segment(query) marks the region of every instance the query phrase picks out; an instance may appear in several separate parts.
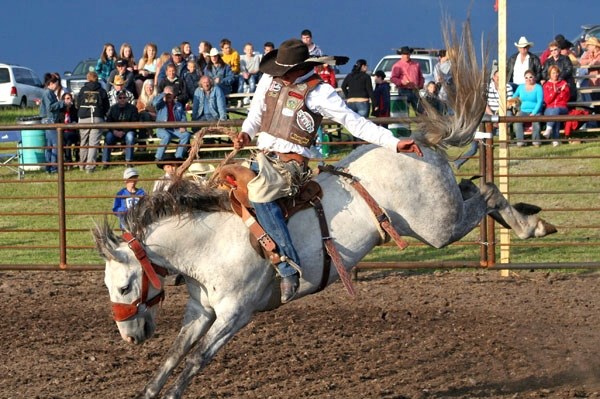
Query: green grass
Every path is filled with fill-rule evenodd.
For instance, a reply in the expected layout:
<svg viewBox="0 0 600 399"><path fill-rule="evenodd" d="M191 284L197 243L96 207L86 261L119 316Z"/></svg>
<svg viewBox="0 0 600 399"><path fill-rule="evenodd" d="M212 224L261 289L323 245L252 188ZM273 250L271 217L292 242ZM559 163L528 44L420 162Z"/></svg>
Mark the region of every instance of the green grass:
<svg viewBox="0 0 600 399"><path fill-rule="evenodd" d="M600 174L600 142L590 141L580 145L564 145L557 148L547 145L537 148L510 148L510 199L512 203L527 202L543 207L543 217L559 227L559 233L542 239L523 241L512 236L511 261L520 263L557 262L590 262L600 260L600 223L598 215L598 194L600 190L600 179L592 174ZM59 264L58 235L57 178L38 171L26 171L24 181L15 180L16 174L0 167L0 246L1 264L54 265ZM68 251L68 265L100 265L102 261L94 250L90 231L94 222L106 217L117 227L117 221L111 212L114 194L123 186L122 177L123 166L121 165L89 175L78 170L66 171L65 189L67 214L66 218ZM478 261L480 246L464 244L478 240L478 228L459 244L440 249L432 249L410 239L410 247L401 252L392 245L377 248L367 256L366 261ZM141 173L140 186L150 192L153 183L163 172L152 163L137 166ZM37 110L0 110L0 124L13 124L17 116L37 114ZM478 160L471 160L460 170L459 178L478 174ZM340 157L348 152L348 147L340 147L334 157ZM450 158L457 156L464 150L452 148L449 152ZM138 154L140 159L151 160L151 154ZM122 157L117 157L112 161L122 161ZM561 177L552 174L570 175ZM46 212L50 215L35 215Z"/></svg>

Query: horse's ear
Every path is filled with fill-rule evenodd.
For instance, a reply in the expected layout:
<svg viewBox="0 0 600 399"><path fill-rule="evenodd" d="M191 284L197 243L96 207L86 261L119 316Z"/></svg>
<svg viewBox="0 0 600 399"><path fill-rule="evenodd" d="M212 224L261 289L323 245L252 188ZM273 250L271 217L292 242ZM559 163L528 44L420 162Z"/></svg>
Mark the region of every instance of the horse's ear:
<svg viewBox="0 0 600 399"><path fill-rule="evenodd" d="M109 224L106 216L101 224L94 222L94 227L92 230L92 234L96 243L96 247L101 257L107 260L116 260L117 256L116 249L119 245L119 241L112 228Z"/></svg>

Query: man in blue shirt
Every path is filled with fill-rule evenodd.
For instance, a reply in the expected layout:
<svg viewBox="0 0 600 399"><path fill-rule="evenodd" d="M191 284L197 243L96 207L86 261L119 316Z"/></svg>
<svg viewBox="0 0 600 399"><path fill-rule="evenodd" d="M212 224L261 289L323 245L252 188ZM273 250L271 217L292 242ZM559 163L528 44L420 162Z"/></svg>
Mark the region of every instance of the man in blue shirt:
<svg viewBox="0 0 600 399"><path fill-rule="evenodd" d="M199 82L199 86L194 92L192 116L192 120L205 121L218 121L227 119L227 115L225 95L222 90L218 85L214 86L210 77L206 76L202 76Z"/></svg>

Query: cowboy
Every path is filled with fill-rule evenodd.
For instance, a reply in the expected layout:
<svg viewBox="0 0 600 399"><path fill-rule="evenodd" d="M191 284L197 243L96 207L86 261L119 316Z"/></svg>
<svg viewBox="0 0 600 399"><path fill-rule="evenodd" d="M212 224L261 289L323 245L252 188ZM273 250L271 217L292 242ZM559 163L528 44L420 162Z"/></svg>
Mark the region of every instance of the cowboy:
<svg viewBox="0 0 600 399"><path fill-rule="evenodd" d="M413 140L398 140L389 130L376 125L349 109L333 87L324 83L314 72L314 67L325 62L347 61L347 57L325 57L309 58L308 48L300 39L290 39L282 43L280 47L264 56L260 64L260 70L263 74L251 103L248 115L234 144L236 149L242 149L260 132L257 144L259 151L250 166L258 175L248 185L248 197L254 208L258 221L277 245L279 253L285 261L280 262L277 266L281 281L281 302L285 303L294 298L299 286L300 261L292 242L286 223L276 200L282 197L295 194L301 181L308 179L311 173L308 164L311 146L314 142L322 117L325 116L343 125L352 135L372 143L389 148L396 152L414 152L421 156L421 150Z"/></svg>
<svg viewBox="0 0 600 399"><path fill-rule="evenodd" d="M411 54L413 53L413 49L403 45L397 52L401 57L392 67L390 82L394 83L398 89L400 95L405 96L408 102L412 107L415 113L418 114L419 110L418 104L419 100L419 93L420 89L424 88L425 83L419 62L411 59Z"/></svg>
<svg viewBox="0 0 600 399"><path fill-rule="evenodd" d="M176 174L177 168L184 162L179 158L177 158L171 154L167 154L162 160L157 160L156 166L164 171L164 175L154 182L152 192L163 191L167 191L171 184Z"/></svg>
<svg viewBox="0 0 600 399"><path fill-rule="evenodd" d="M520 84L525 84L525 71L531 70L535 76L536 82L540 82L542 78L542 64L540 58L529 50L533 47L534 43L527 40L526 36L521 36L518 42L513 43L518 50L509 59L507 63L506 76L506 81L511 84L513 91Z"/></svg>

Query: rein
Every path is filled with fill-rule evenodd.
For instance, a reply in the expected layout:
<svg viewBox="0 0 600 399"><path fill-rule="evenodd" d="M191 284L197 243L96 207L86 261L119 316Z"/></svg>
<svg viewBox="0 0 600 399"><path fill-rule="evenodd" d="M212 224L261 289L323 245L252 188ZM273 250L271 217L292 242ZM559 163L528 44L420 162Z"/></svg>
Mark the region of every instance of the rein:
<svg viewBox="0 0 600 399"><path fill-rule="evenodd" d="M166 269L151 262L144 248L137 238L129 232L123 232L123 238L134 253L142 268L142 285L141 296L131 304L118 303L112 302L112 307L113 319L118 322L124 321L128 320L137 315L140 310L144 310L156 305L163 301L165 296L164 290L158 275L165 276L169 273ZM152 298L148 299L149 284L160 291Z"/></svg>

